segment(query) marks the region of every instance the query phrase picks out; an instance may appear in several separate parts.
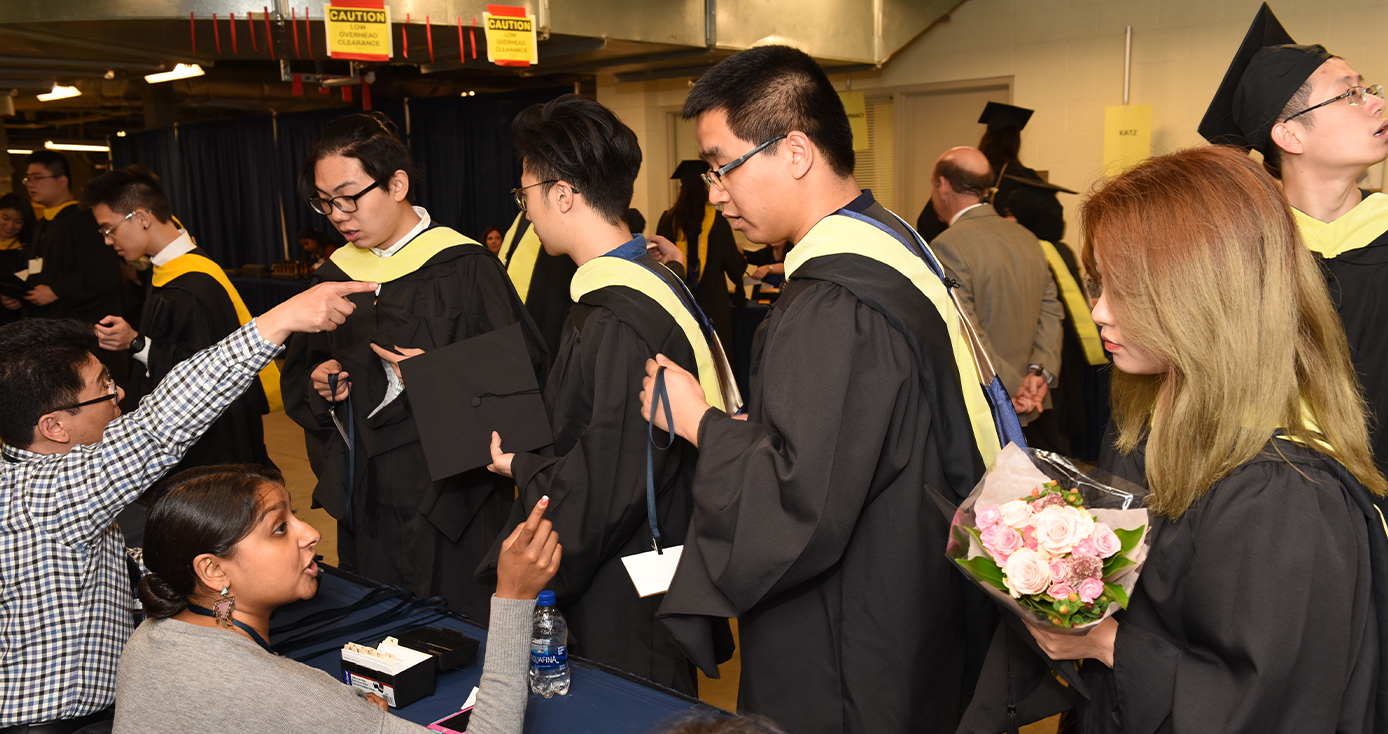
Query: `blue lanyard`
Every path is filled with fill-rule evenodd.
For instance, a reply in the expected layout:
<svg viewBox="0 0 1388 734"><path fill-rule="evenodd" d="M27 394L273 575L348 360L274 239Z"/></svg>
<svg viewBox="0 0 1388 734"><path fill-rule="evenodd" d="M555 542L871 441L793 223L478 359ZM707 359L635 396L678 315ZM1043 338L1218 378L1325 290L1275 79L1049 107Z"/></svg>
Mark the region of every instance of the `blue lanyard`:
<svg viewBox="0 0 1388 734"><path fill-rule="evenodd" d="M650 271L669 287L683 306L694 316L706 340L711 344L713 329L707 317L697 305L692 293L681 279L664 277L665 275L641 262L640 258L647 254L646 241L643 235L638 235L630 241L603 255L605 257L613 257L630 261Z"/></svg>
<svg viewBox="0 0 1388 734"><path fill-rule="evenodd" d="M673 446L675 436L671 409L665 382L665 368L660 366L655 380L648 424L648 440L646 448L647 509L648 521L653 539L654 547L657 553L663 555L663 551L657 517L655 487L653 467L653 447L656 447L654 436L654 421L657 410L663 406L666 422L669 428L670 440L661 450L667 450Z"/></svg>
<svg viewBox="0 0 1388 734"><path fill-rule="evenodd" d="M275 653L264 639L253 629L249 626L235 619L231 619L230 622L238 628L247 633L251 638L255 642L268 653L274 655ZM190 602L187 607L195 613L202 616L211 617L215 619L217 615L213 611Z"/></svg>

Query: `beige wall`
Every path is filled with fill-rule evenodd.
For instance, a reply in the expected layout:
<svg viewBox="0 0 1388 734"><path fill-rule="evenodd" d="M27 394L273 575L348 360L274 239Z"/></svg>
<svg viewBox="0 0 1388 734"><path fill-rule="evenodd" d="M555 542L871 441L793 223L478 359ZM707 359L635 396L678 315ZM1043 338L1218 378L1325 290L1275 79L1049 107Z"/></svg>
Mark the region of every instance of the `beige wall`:
<svg viewBox="0 0 1388 734"><path fill-rule="evenodd" d="M1195 129L1261 0L968 0L953 15L902 50L879 72L852 75L853 90L884 90L988 78L1012 77L1013 103L1037 110L1023 137L1022 160L1031 167L1050 171L1051 180L1083 192L1101 176L1103 107L1122 103L1125 26L1133 26L1131 103L1152 105L1154 154L1203 143ZM1388 82L1388 3L1378 0L1273 0L1272 8L1292 36L1301 43L1320 43L1344 58L1371 83ZM621 84L599 79L598 99L616 111L640 135L646 156L634 203L652 222L667 203L666 171L670 170L665 111L679 108L688 87L688 80ZM1073 231L1079 197L1062 195ZM835 86L844 89L844 77L836 76ZM916 212L900 212L913 220Z"/></svg>

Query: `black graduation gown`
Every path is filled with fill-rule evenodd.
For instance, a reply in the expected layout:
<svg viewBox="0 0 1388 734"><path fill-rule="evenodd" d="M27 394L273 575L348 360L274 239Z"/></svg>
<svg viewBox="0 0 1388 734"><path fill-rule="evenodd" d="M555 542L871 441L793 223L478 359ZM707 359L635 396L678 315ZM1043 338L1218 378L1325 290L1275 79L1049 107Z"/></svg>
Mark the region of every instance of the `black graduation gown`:
<svg viewBox="0 0 1388 734"><path fill-rule="evenodd" d="M697 282L689 285L697 303L712 324L731 361L737 358L732 353L731 318L732 302L743 302L742 280L748 263L738 250L731 227L723 216L716 214L707 245L707 263L701 263ZM674 242L676 235L673 226L673 211L665 211L659 220L656 233ZM724 274L737 286L735 292L730 296ZM697 238L689 238L688 248L697 252Z"/></svg>
<svg viewBox="0 0 1388 734"><path fill-rule="evenodd" d="M380 296L361 292L350 297L357 307L344 324L329 334L295 334L289 341L281 382L286 412L306 430L310 459L319 480L313 499L339 520L339 555L341 567L378 582L398 584L421 596L444 595L453 610L478 620L486 620L494 584L479 582L472 573L493 545L510 512L515 490L482 467L439 481L432 481L409 403L429 399L429 385L407 383L405 392L371 418L388 389L383 365L369 345L372 340L431 350L520 322L538 381L543 385L548 359L536 326L513 289L499 261L486 248L459 238L465 243L443 249L417 269L381 285ZM353 481L348 487L348 450L331 419L328 403L312 389L310 373L327 359L337 359L349 374L355 437ZM324 281L351 280L334 259L315 272ZM351 526L343 524L350 503Z"/></svg>
<svg viewBox="0 0 1388 734"><path fill-rule="evenodd" d="M9 275L25 270L27 267L26 246L22 243L15 240L10 249L0 249L0 274ZM14 322L23 318L25 313L24 307L30 305L21 299L21 308L17 310L11 310L0 306L0 325Z"/></svg>
<svg viewBox="0 0 1388 734"><path fill-rule="evenodd" d="M646 511L646 460L647 422L642 416L637 386L645 374L646 361L660 352L698 376L694 353L683 330L657 302L633 287L611 286L586 293L574 307L544 393L554 431L553 455L516 453L511 467L521 494L502 537L524 520L541 496L548 494L551 504L547 513L565 548L560 569L550 585L572 633L571 652L692 695L698 691L695 671L662 623L654 618L663 596L640 598L620 559L654 548ZM698 451L678 437L668 451L657 450L669 441L668 435L657 430L654 469L658 523L665 545L676 545L685 537L692 509L691 489ZM647 254L640 261L659 274L665 269ZM495 549L482 571L495 571Z"/></svg>
<svg viewBox="0 0 1388 734"><path fill-rule="evenodd" d="M1349 342L1351 356L1373 418L1370 422L1370 442L1379 471L1388 473L1388 231L1384 231L1369 244L1331 259L1321 259L1331 293ZM1388 230L1388 221L1383 226Z"/></svg>
<svg viewBox="0 0 1388 734"><path fill-rule="evenodd" d="M710 644L691 626L702 616L738 616L742 665L739 710L768 716L787 731L799 734L953 732L958 722L965 685L963 579L944 556L949 524L925 493L926 485L959 499L970 491L983 469L966 414L946 326L932 303L896 269L863 256L847 254L814 257L796 271L757 334L753 347L749 421L734 420L712 409L701 422L694 516L681 563L660 614L704 673L711 673ZM896 220L875 204L864 213L898 230Z"/></svg>
<svg viewBox="0 0 1388 734"><path fill-rule="evenodd" d="M125 310L121 295L123 286L120 260L111 247L106 246L92 214L75 203L65 207L50 220L40 217L35 227L33 240L26 250L26 259L43 258L42 273L29 276L26 282L32 286L48 285L59 299L43 307L25 303L25 309L31 318L71 318L93 324L110 315L125 315ZM128 388L129 358L125 351L115 352L98 348L95 353L122 388Z"/></svg>
<svg viewBox="0 0 1388 734"><path fill-rule="evenodd" d="M212 276L202 272L186 272L158 288L149 282L138 328L140 334L149 340L148 366L132 359L131 379L132 391L126 398L133 404L150 393L175 365L221 340L241 326L233 302L224 287ZM255 380L245 393L228 408L189 449L182 460L167 472L167 477L192 467L231 463L254 463L272 466L265 448L262 416L269 410L261 380ZM194 248L189 254L208 257L200 248Z"/></svg>
<svg viewBox="0 0 1388 734"><path fill-rule="evenodd" d="M1074 697L1080 734L1176 732L1377 732L1374 723L1383 638L1375 576L1382 578L1383 569L1373 570L1384 545L1382 523L1363 489L1325 456L1283 439L1274 439L1264 451L1217 484L1178 520L1154 519L1152 548L1127 609L1114 615L1119 624L1112 668L1091 660L1081 667L1082 694ZM1029 635L1017 628L1010 633L1012 689L1023 710L1047 698L1052 705L1062 696ZM1006 693L1002 646L994 643L977 695L961 732L999 731ZM1100 466L1135 482L1145 482L1142 449L1122 458L1108 447ZM1054 712L1032 707L1022 723Z"/></svg>

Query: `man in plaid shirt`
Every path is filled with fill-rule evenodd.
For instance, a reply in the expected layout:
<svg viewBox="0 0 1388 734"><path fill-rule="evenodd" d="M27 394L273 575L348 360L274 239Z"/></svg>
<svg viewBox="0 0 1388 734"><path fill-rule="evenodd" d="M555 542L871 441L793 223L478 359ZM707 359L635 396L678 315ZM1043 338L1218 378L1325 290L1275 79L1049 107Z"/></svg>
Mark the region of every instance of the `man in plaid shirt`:
<svg viewBox="0 0 1388 734"><path fill-rule="evenodd" d="M90 327L74 321L34 319L0 328L0 533L0 734L21 733L44 723L43 732L68 732L103 717L113 702L118 656L136 624L133 589L115 516L163 475L278 354L290 333L332 330L355 308L346 295L374 290L374 283L323 283L285 302L174 368L135 412L121 418L117 405L122 393L93 353L97 345Z"/></svg>

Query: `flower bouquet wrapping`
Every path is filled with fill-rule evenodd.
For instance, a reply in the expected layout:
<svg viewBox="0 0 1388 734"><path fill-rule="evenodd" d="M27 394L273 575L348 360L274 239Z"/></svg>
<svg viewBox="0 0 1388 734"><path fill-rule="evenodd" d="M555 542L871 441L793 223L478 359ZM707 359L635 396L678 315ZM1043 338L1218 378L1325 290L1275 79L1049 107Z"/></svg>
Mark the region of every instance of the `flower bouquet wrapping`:
<svg viewBox="0 0 1388 734"><path fill-rule="evenodd" d="M999 455L994 466L954 512L947 554L969 578L1030 624L1063 633L1081 634L1126 605L1150 548L1148 511L1143 506L1147 491L1121 479L1095 471L1084 473L1058 454L1009 445Z"/></svg>

